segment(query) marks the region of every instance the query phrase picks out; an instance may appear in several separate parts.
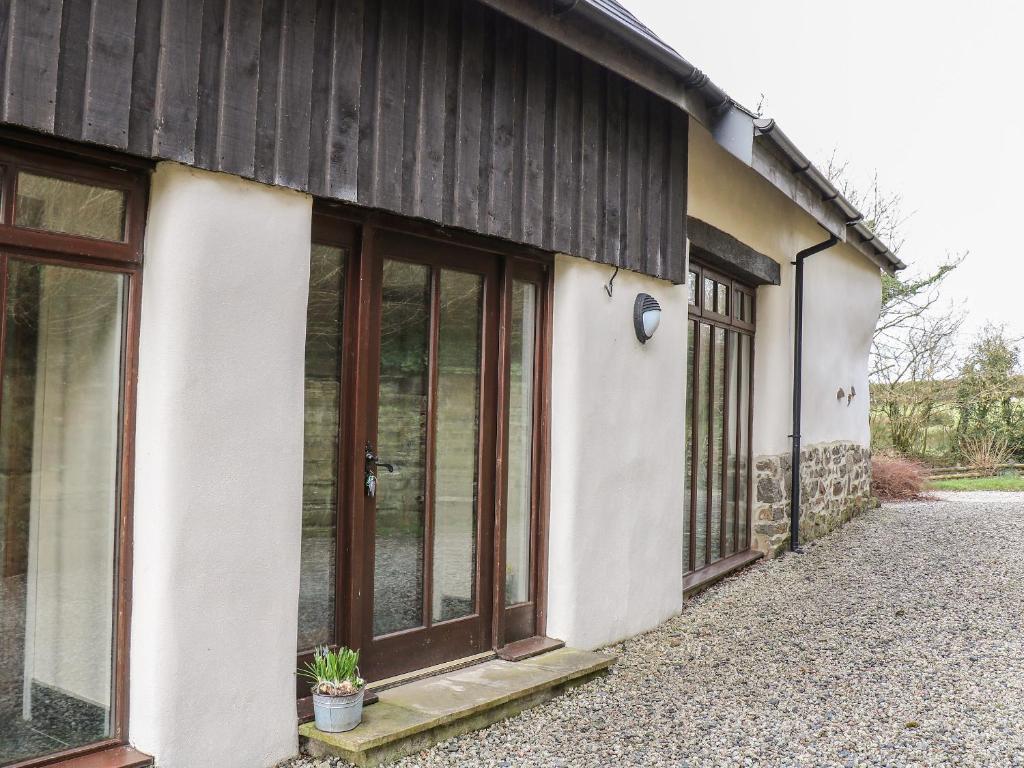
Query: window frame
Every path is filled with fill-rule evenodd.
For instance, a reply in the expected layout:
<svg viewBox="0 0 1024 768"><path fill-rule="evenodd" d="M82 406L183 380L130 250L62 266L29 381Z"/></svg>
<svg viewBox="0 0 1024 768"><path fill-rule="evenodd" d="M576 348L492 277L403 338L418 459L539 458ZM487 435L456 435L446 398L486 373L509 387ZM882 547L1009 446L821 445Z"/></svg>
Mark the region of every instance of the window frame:
<svg viewBox="0 0 1024 768"><path fill-rule="evenodd" d="M11 260L121 274L125 281L121 351L118 458L114 554L111 699L110 736L105 739L13 763L6 768L38 768L74 759L115 768L152 764L149 757L131 748L128 741L129 705L129 671L132 595L135 435L142 284L142 261L150 165L100 151L90 151L87 158L52 141L33 142L0 130L0 397L2 392L7 330L8 266ZM64 233L14 226L18 171L121 190L125 193L125 236L121 243Z"/></svg>
<svg viewBox="0 0 1024 768"><path fill-rule="evenodd" d="M693 369L687 371L687 388L694 388L707 373L700 364L702 324L710 326L712 346L708 360L711 375L708 386L708 397L713 405L715 396L715 328L725 331L724 355L726 359L723 373L726 390L731 390L732 364L740 360L739 339L744 336L750 338L745 399L746 407L746 523L744 535L740 537L740 515L736 514L733 521L733 551L727 554L726 522L729 499L730 464L722 462L717 466L714 439L714 408L709 406L705 438L708 443L708 452L705 549L704 563L698 568L691 567L696 563L697 477L699 452L697 443L700 402L695 388L687 418L687 438L691 444L687 489L689 519L689 535L684 547L684 591L695 589L707 578L712 578L722 569L720 564L732 558L742 559L749 555L752 540L753 480L753 412L756 299L756 289L706 265L692 254L686 278L696 278L695 303L688 303L688 334L694 333ZM735 391L727 391L723 404L723 434L725 438L723 455L727 455L729 440L739 447L743 415L738 412L734 424L730 418L730 399L739 396L740 376L737 372ZM725 285L729 293L728 314L724 315L704 306L704 277ZM716 471L722 474L720 510L712 509L712 479ZM717 513L720 517L720 539L717 550L711 546L711 519ZM745 322L740 315L738 293L750 298L750 320ZM740 471L732 471L732 500L739 499ZM741 457L737 449L734 460L738 466Z"/></svg>

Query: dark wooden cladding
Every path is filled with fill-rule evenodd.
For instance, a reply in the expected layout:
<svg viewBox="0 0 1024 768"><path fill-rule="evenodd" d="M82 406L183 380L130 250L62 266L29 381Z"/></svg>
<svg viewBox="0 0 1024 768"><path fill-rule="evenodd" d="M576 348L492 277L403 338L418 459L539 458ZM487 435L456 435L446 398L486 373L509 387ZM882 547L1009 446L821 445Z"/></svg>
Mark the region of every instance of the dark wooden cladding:
<svg viewBox="0 0 1024 768"><path fill-rule="evenodd" d="M473 0L20 0L0 4L0 67L3 85L0 120L65 138L105 145L148 158L167 159L533 245L684 282L687 118L682 111L615 74Z"/></svg>

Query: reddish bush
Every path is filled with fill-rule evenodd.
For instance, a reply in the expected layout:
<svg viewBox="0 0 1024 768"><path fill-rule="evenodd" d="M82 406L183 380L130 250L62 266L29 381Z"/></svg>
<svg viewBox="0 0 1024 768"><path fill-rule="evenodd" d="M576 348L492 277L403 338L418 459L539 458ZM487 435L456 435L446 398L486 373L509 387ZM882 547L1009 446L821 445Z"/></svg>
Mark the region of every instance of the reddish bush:
<svg viewBox="0 0 1024 768"><path fill-rule="evenodd" d="M925 481L924 468L920 463L899 457L881 455L872 458L872 476L871 489L874 496L884 500L910 500L922 498Z"/></svg>

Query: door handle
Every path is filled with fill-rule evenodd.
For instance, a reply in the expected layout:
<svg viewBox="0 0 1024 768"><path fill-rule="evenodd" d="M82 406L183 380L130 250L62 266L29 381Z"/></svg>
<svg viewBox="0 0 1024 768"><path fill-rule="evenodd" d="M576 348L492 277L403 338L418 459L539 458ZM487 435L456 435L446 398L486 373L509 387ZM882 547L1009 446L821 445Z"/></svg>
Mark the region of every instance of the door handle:
<svg viewBox="0 0 1024 768"><path fill-rule="evenodd" d="M367 442L365 448L365 457L367 472L371 472L375 468L384 468L390 473L394 472L394 464L381 461L373 450L371 445Z"/></svg>

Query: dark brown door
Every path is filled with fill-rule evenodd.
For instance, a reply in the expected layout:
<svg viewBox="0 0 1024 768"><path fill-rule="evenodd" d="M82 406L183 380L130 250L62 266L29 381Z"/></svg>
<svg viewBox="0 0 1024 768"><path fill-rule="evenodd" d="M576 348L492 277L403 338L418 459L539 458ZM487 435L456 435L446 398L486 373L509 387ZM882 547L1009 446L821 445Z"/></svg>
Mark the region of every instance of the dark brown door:
<svg viewBox="0 0 1024 768"><path fill-rule="evenodd" d="M492 648L494 483L496 439L498 318L498 260L491 254L400 234L376 231L372 247L364 250L366 274L370 282L367 364L364 383L366 422L362 454L361 570L356 576L363 674L371 681L486 651Z"/></svg>

